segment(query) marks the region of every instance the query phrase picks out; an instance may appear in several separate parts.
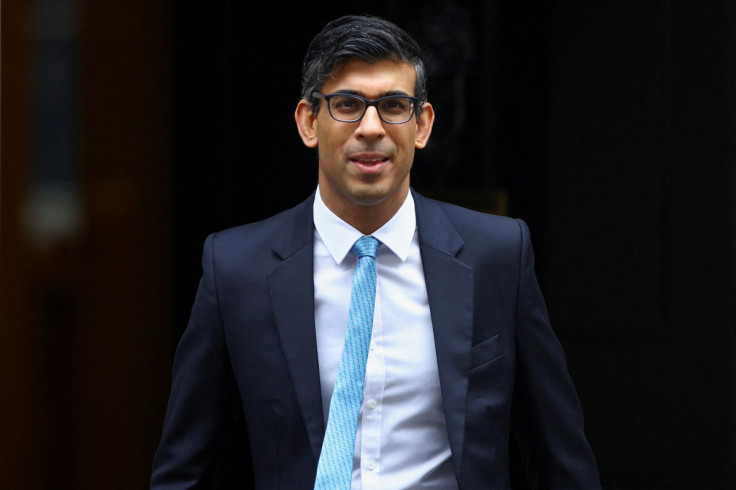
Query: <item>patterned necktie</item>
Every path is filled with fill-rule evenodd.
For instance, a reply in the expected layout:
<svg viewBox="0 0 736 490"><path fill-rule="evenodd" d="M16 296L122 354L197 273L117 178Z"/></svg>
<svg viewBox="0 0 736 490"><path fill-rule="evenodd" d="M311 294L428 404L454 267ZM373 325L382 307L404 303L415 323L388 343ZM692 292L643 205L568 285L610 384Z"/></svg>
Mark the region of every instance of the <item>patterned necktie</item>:
<svg viewBox="0 0 736 490"><path fill-rule="evenodd" d="M376 279L375 256L380 243L377 239L371 236L364 236L356 241L351 250L359 259L354 273L348 323L343 350L330 405L326 431L318 466L314 490L349 490L352 480L353 458L359 413L362 401L366 364L372 331L375 301Z"/></svg>

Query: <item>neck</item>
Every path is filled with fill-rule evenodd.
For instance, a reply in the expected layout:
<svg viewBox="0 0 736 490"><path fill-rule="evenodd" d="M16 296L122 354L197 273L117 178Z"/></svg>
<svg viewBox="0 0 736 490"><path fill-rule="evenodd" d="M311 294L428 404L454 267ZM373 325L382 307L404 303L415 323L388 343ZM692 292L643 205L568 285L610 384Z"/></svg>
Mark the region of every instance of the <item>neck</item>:
<svg viewBox="0 0 736 490"><path fill-rule="evenodd" d="M363 204L349 202L339 199L332 199L321 192L322 199L326 206L341 219L365 235L369 235L379 229L395 215L404 203L408 192L408 188L402 192L398 192L384 201L379 203Z"/></svg>
<svg viewBox="0 0 736 490"><path fill-rule="evenodd" d="M374 205L368 205L364 206L360 206L364 209L355 210L356 212L345 215L338 214L339 217L365 235L370 235L388 222L398 209L397 208L389 212L384 212L384 210L380 210Z"/></svg>

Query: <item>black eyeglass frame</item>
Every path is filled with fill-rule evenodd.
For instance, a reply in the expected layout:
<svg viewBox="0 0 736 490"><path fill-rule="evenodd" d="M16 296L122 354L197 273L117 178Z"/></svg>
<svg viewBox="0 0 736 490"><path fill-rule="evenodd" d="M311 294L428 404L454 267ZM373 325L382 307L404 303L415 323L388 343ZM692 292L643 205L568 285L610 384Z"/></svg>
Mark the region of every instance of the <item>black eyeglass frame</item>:
<svg viewBox="0 0 736 490"><path fill-rule="evenodd" d="M382 121L388 124L404 124L410 121L417 112L417 107L419 103L419 97L404 95L389 95L372 100L352 93L340 93L324 94L318 91L313 91L312 96L318 99L325 100L327 103L328 111L331 117L339 122L352 123L360 121L364 116L369 106L374 106L379 117ZM365 107L359 117L349 120L337 118L332 112L330 103L330 99L337 96L346 96L355 98L361 100L365 103ZM396 122L386 120L382 115L378 105L382 100L397 98L409 99L412 104L410 113L406 121Z"/></svg>

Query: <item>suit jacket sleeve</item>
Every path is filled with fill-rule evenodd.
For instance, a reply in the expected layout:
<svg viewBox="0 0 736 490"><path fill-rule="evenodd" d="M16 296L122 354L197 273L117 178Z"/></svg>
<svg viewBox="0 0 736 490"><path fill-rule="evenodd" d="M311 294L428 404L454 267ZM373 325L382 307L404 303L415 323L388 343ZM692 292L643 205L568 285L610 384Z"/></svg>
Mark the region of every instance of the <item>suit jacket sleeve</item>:
<svg viewBox="0 0 736 490"><path fill-rule="evenodd" d="M533 488L570 489L586 490L600 488L596 463L583 431L583 417L577 396L568 373L564 353L549 324L546 308L534 272L534 260L527 226L519 220L522 236L516 328L516 376L512 406L511 430L517 439L530 481Z"/></svg>
<svg viewBox="0 0 736 490"><path fill-rule="evenodd" d="M222 467L217 467L232 441L234 428L240 417L237 401L237 394L225 342L219 307L212 252L215 235L210 235L205 242L203 257L203 272L188 326L179 343L174 362L172 386L160 444L154 457L151 489L213 488L212 478L222 473Z"/></svg>

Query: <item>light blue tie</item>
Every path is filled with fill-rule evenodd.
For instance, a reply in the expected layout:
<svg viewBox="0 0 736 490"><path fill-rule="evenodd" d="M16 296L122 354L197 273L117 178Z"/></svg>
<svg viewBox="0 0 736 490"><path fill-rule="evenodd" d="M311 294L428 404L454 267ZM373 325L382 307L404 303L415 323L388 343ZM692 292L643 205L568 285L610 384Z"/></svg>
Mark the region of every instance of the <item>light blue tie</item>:
<svg viewBox="0 0 736 490"><path fill-rule="evenodd" d="M375 258L380 242L372 236L363 236L356 241L351 250L359 259L354 273L348 323L344 345L330 405L326 431L319 460L314 490L349 490L351 485L355 442L359 414L362 401L366 364L372 330L375 303L376 277Z"/></svg>

